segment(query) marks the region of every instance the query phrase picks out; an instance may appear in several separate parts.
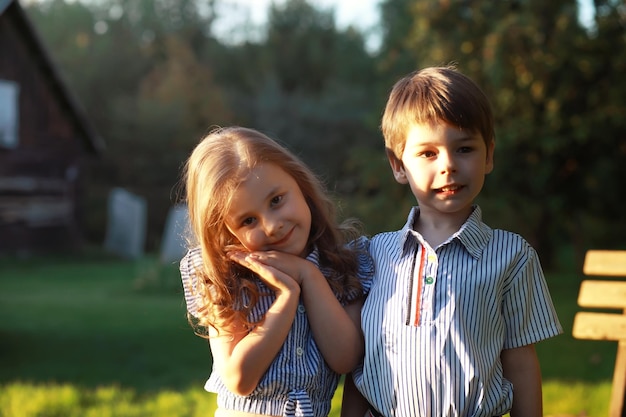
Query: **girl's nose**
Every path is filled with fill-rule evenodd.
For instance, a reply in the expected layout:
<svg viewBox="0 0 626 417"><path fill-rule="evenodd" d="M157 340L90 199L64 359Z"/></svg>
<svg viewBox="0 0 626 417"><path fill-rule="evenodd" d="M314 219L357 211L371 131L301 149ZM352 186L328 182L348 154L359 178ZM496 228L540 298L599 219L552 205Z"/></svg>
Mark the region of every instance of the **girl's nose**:
<svg viewBox="0 0 626 417"><path fill-rule="evenodd" d="M264 227L265 231L268 236L271 236L278 232L282 227L282 222L280 218L272 216L273 217L268 217L264 219Z"/></svg>

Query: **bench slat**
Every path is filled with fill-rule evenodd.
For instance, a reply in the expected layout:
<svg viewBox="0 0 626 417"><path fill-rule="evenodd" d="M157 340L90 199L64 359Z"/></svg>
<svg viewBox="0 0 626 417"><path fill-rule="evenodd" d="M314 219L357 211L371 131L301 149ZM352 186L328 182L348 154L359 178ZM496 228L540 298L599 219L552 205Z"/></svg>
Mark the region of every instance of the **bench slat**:
<svg viewBox="0 0 626 417"><path fill-rule="evenodd" d="M586 254L583 269L584 274L589 275L616 276L626 276L626 251L612 250L590 250L586 252Z"/></svg>
<svg viewBox="0 0 626 417"><path fill-rule="evenodd" d="M600 308L626 309L626 281L619 281L586 280L581 283L581 287L579 292L578 301L579 306L583 307Z"/></svg>
<svg viewBox="0 0 626 417"><path fill-rule="evenodd" d="M579 312L575 315L572 333L574 337L578 339L601 340L608 340L613 341L626 340L626 315L588 312Z"/></svg>

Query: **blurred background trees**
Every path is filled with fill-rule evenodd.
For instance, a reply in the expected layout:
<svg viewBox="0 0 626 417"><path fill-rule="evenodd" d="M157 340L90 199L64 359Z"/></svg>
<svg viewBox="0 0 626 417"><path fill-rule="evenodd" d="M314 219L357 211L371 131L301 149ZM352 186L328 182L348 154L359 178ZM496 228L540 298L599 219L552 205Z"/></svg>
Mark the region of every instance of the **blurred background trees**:
<svg viewBox="0 0 626 417"><path fill-rule="evenodd" d="M380 46L372 52L358 27L338 28L333 10L318 9L313 0L287 0L271 5L262 34L236 43L220 41L213 30L220 0L104 0L85 3L48 0L30 4L26 9L49 50L107 145L106 156L93 168L88 188L87 227L89 240L100 242L104 233L106 200L110 187L122 186L148 199L148 249L158 247L168 209L177 199L180 167L193 147L210 126L236 124L254 127L287 144L325 178L330 189L336 193L343 215L361 217L370 233L402 227L409 207L415 203L408 188L395 185L386 161L378 125L389 89L400 76L425 66L455 63L459 69L477 81L491 98L497 121L496 165L479 200L490 226L509 228L522 234L537 248L546 267L555 267L563 248L581 256L585 249L624 247L626 230L625 202L626 156L626 7L622 0L595 0L592 21L582 25L576 0L508 0L499 2L455 0L381 0L380 5Z"/></svg>

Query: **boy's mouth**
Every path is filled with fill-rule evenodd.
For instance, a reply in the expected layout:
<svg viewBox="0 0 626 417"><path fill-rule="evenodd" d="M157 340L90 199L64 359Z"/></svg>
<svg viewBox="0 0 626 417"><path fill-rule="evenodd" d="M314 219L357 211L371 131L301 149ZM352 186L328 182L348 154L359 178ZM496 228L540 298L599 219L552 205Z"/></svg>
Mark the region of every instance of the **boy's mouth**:
<svg viewBox="0 0 626 417"><path fill-rule="evenodd" d="M448 185L434 190L438 193L452 193L456 192L462 188L464 186L460 185L452 184L453 185Z"/></svg>

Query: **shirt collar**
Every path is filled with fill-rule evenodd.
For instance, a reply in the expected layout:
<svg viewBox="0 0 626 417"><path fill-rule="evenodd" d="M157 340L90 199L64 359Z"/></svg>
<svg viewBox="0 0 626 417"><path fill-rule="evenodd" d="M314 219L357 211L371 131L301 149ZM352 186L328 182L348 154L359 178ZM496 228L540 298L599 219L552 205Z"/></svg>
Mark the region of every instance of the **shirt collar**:
<svg viewBox="0 0 626 417"><path fill-rule="evenodd" d="M447 244L456 239L461 243L472 257L478 259L491 237L493 232L491 228L482 222L482 212L479 206L475 205L472 212L468 218L458 231L451 236L444 244ZM409 239L409 235L415 237L420 234L415 232L413 226L417 217L419 216L419 206L414 206L411 210L408 216L407 221L398 235L398 246L400 250L405 251L414 246L413 239Z"/></svg>

